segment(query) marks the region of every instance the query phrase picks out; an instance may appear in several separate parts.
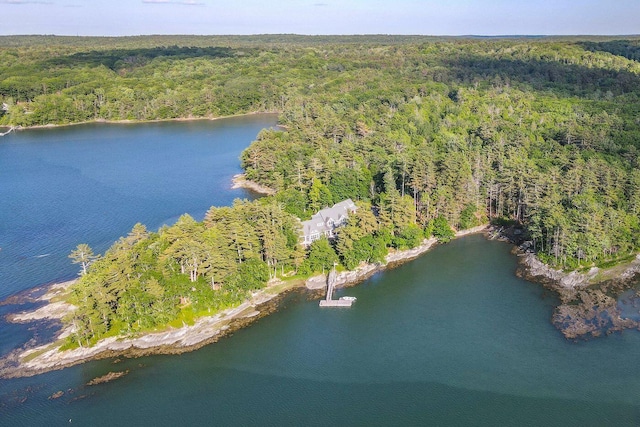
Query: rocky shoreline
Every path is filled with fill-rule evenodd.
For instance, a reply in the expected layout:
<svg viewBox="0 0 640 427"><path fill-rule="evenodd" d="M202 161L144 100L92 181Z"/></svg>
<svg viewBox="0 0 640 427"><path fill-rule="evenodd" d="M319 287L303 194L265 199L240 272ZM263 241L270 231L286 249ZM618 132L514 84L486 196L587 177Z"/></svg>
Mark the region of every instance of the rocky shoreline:
<svg viewBox="0 0 640 427"><path fill-rule="evenodd" d="M137 357L154 354L177 354L196 350L229 334L276 310L279 302L295 286L283 288L281 292L272 293L272 287L268 287L253 294L251 298L235 308L224 310L214 315L197 319L193 325L186 325L180 328L172 328L162 331L149 333L135 337L112 337L103 339L91 347L82 347L63 351L59 350L61 343L58 341L27 349L18 349L0 362L0 378L10 378L30 376L79 364L92 360L114 357ZM40 315L46 307L53 304L48 304L33 312L21 313L10 316L9 321L20 322L46 318L52 320L59 317L60 311L54 310L55 315L49 317ZM56 340L63 338L70 332L63 329Z"/></svg>
<svg viewBox="0 0 640 427"><path fill-rule="evenodd" d="M70 304L58 299L66 293L70 286L76 282L74 279L66 282L56 283L49 286L44 294L37 298L29 301L36 302L45 302L46 304L32 311L23 312L11 314L7 317L7 320L14 323L26 323L38 320L57 320L61 319L67 314L75 308Z"/></svg>
<svg viewBox="0 0 640 427"><path fill-rule="evenodd" d="M558 330L569 340L588 339L629 329L640 329L640 321L623 314L624 305L640 309L640 290L626 298L626 302L621 301L623 294L637 287L640 280L640 253L631 262L603 270L595 267L585 272L572 271L566 272L552 268L539 260L527 247L526 243L515 247L514 252L520 257L516 275L529 281L541 284L558 295L561 303L555 308L551 321ZM504 239L516 244L520 243L507 234L500 233Z"/></svg>
<svg viewBox="0 0 640 427"><path fill-rule="evenodd" d="M304 289L316 297L323 293L327 279L325 275L318 275L301 282L284 283L278 280L271 282L266 288L254 293L250 299L234 308L225 310L214 315L197 319L194 324L150 333L135 337L114 337L103 339L92 347L59 351L59 341L27 349L18 349L0 362L0 378L30 376L75 365L92 360L116 357L137 357L155 354L177 354L196 350L236 331L277 310L281 302L288 293L297 289ZM588 338L629 328L640 328L640 323L623 317L616 297L630 288L640 276L640 255L630 263L607 275L595 268L585 273L558 271L541 262L522 245L513 248L520 259L516 274L520 277L539 283L558 294L561 303L555 310L552 321L567 339ZM413 249L388 253L384 264L362 264L354 270L337 273L336 287L353 286L367 279L377 272L400 265L418 257L438 243L435 238L427 239L419 246ZM13 322L29 322L42 319L56 320L73 310L73 306L59 300L61 296L74 281L53 285L37 300L49 302L33 311L13 314L8 319ZM515 243L506 233L484 225L456 233L456 238L470 234L486 232L490 238L498 238ZM69 331L62 330L57 339L63 339ZM640 305L640 292L636 296ZM612 276L606 280L599 279Z"/></svg>
<svg viewBox="0 0 640 427"><path fill-rule="evenodd" d="M0 137L5 136L16 130L19 130L23 128L20 126L10 126L7 131L4 132L0 132Z"/></svg>
<svg viewBox="0 0 640 427"><path fill-rule="evenodd" d="M50 343L33 348L16 350L0 362L0 377L8 378L30 376L79 364L92 360L116 357L137 357L155 354L177 354L196 350L236 331L277 310L281 302L288 293L301 287L313 292L318 292L326 287L326 276L321 275L308 278L305 283L294 283L286 285L279 281L272 282L268 287L253 294L251 298L235 308L225 310L214 315L197 319L194 324L146 334L136 337L115 337L105 338L92 347L59 351L60 342ZM416 258L429 250L438 242L435 238L426 239L419 247L403 251L394 251L387 255L385 264L363 264L355 270L342 272L337 275L336 287L351 286L360 283L379 271L396 266ZM70 305L62 306L56 302L52 302L31 312L19 313L10 316L9 320L15 322L25 322L41 319L60 319L74 307ZM41 297L41 301L49 301L62 292L73 282L52 285L48 292ZM475 228L458 232L457 237L485 231L487 227L483 225ZM57 340L64 338L69 331L62 330Z"/></svg>
<svg viewBox="0 0 640 427"><path fill-rule="evenodd" d="M273 189L257 183L246 178L245 174L238 174L234 176L232 181L233 183L231 189L236 189L241 188L248 189L257 193L265 195L273 195L277 192Z"/></svg>
<svg viewBox="0 0 640 427"><path fill-rule="evenodd" d="M198 349L234 332L277 310L285 296L296 289L304 289L315 297L320 296L326 287L326 275L318 275L301 282L284 283L278 280L271 282L266 288L254 293L250 299L234 308L225 310L214 315L197 319L194 324L150 333L135 337L114 337L103 339L92 347L59 351L60 341L26 349L18 349L0 361L0 378L30 376L79 364L92 360L116 357L137 357L155 354L178 354ZM539 283L558 294L562 303L555 310L552 321L567 339L588 338L629 328L640 328L640 323L623 317L616 298L629 288L640 276L640 255L629 264L618 268L613 277L602 281L598 280L608 276L598 269L592 269L586 273L566 272L553 269L540 261L521 244L513 249L520 258L516 275L533 282ZM419 246L413 249L388 253L384 264L362 264L354 270L337 273L336 287L353 286L367 279L377 272L400 265L418 257L438 243L435 238L427 239ZM39 320L58 320L75 308L58 299L74 281L52 285L37 301L49 302L33 311L13 314L7 320L21 323ZM456 233L456 237L485 232L490 237L517 243L508 233L484 225ZM64 338L70 332L62 330L56 340ZM636 297L640 305L640 292Z"/></svg>

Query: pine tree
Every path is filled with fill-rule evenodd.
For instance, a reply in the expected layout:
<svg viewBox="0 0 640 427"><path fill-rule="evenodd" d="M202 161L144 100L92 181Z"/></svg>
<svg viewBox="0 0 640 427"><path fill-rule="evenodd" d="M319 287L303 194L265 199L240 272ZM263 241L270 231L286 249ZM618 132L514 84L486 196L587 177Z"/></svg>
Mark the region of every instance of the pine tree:
<svg viewBox="0 0 640 427"><path fill-rule="evenodd" d="M81 265L81 270L79 274L84 275L88 273L88 268L99 256L94 255L93 250L86 244L79 244L71 253L68 257L72 259L72 263Z"/></svg>

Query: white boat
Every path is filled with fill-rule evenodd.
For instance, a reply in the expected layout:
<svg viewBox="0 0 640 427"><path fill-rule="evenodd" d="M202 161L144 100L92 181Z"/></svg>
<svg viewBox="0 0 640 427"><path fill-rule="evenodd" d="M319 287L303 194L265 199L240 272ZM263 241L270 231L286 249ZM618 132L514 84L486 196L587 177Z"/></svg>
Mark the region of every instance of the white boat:
<svg viewBox="0 0 640 427"><path fill-rule="evenodd" d="M339 298L340 300L351 301L356 301L357 299L356 297L350 296L344 296Z"/></svg>

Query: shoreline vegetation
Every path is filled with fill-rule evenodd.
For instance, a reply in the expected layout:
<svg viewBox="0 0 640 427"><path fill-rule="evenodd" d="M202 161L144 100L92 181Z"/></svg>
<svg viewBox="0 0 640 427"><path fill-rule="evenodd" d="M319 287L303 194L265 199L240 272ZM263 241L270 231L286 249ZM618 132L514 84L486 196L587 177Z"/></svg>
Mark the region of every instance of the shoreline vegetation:
<svg viewBox="0 0 640 427"><path fill-rule="evenodd" d="M515 276L540 285L556 294L561 302L555 308L550 322L569 340L587 340L627 329L636 329L640 331L640 320L637 316L627 315L623 306L632 307L637 314L640 304L640 252L606 268L592 267L588 269L565 271L556 269L540 260L531 249L530 242L522 241L521 234L516 237L513 233L514 229L501 227L489 232L490 238L497 238L514 245L513 251L519 258Z"/></svg>
<svg viewBox="0 0 640 427"><path fill-rule="evenodd" d="M560 297L560 304L555 308L551 321L564 337L571 340L584 340L630 329L640 330L640 322L637 315L624 314L624 306L631 307L636 314L640 305L640 289L638 285L640 278L640 253L629 261L604 269L594 267L585 272L574 271L568 272L557 270L543 263L532 252L524 252L518 247L518 254L521 258L516 275L532 282L540 284L546 288L555 292Z"/></svg>
<svg viewBox="0 0 640 427"><path fill-rule="evenodd" d="M17 349L0 361L0 378L10 378L36 375L50 371L61 369L93 360L115 357L137 357L155 354L178 354L196 350L236 331L277 310L280 300L290 292L298 289L318 292L326 287L326 275L317 275L304 280L296 279L285 282L279 279L271 280L266 288L253 292L250 298L234 308L227 309L213 315L198 318L193 325L185 325L180 328L167 327L163 330L146 333L133 337L111 337L100 340L93 346L59 351L69 333L69 328L62 329L53 342L26 349ZM356 285L367 279L377 272L409 262L430 250L438 241L434 237L424 240L422 244L412 249L391 251L386 257L384 264L361 263L355 270L342 271L337 274L336 283L337 288ZM23 323L39 320L58 321L76 308L72 305L61 301L61 297L76 281L75 280L51 285L45 294L36 300L46 304L32 311L16 313L7 317L10 322ZM487 231L487 224L456 232L456 238Z"/></svg>
<svg viewBox="0 0 640 427"><path fill-rule="evenodd" d="M232 182L232 189L237 189L242 188L250 190L260 194L267 195L272 195L277 194L275 190L266 186L257 183L253 181L247 179L245 174L238 174L234 176Z"/></svg>
<svg viewBox="0 0 640 427"><path fill-rule="evenodd" d="M41 129L48 129L70 127L91 124L137 124L154 123L177 122L206 121L214 121L233 118L257 115L278 115L280 111L252 111L248 112L219 116L193 116L169 118L157 119L133 119L111 120L99 118L95 119L76 122L58 124L54 123L24 126L20 125L14 126L2 126L9 129L3 133L0 133L0 137L16 131L23 131Z"/></svg>
<svg viewBox="0 0 640 427"><path fill-rule="evenodd" d="M102 339L93 346L59 351L70 331L63 328L54 341L36 347L16 350L0 361L0 378L11 378L36 375L100 359L122 357L138 357L156 354L177 354L197 350L222 338L278 310L280 301L292 291L306 291L318 298L326 288L327 275L316 275L305 279L295 279L284 282L280 279L272 279L266 288L253 292L250 298L239 305L208 316L197 318L194 324L176 328L169 326L165 329L141 334L134 337L111 337ZM613 298L601 307L585 307L581 299L577 305L575 299L587 294L594 294L615 290L620 293L636 282L640 273L640 253L631 262L608 269L592 269L586 273L559 271L543 263L514 240L512 236L493 226L486 224L456 232L455 239L483 232L487 238L501 240L514 245L513 251L519 258L516 275L546 288L558 294L561 303L556 309L552 321L567 339L573 339L600 336L602 327L607 326L607 333L630 328L640 328L640 322L622 318ZM341 288L357 285L378 272L399 266L421 256L437 245L438 239L431 237L412 249L391 251L385 258L385 264L361 263L356 269L339 272L336 277L336 287ZM26 323L40 320L57 321L74 310L74 306L63 301L62 297L77 280L50 285L45 293L34 301L46 303L32 311L15 313L8 316L9 322ZM611 325L600 325L594 317L603 316L605 310Z"/></svg>

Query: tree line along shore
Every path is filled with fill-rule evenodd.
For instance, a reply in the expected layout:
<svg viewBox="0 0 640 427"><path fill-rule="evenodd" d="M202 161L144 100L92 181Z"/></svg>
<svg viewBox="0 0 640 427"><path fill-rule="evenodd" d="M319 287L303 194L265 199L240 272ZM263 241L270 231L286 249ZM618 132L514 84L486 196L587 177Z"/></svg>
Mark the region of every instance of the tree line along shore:
<svg viewBox="0 0 640 427"><path fill-rule="evenodd" d="M34 375L98 359L114 357L136 357L154 354L178 354L195 350L214 342L277 310L284 294L303 288L308 292L325 291L328 277L323 274L304 279L294 278L285 281L278 279L271 280L264 288L254 291L241 304L194 319L192 323L158 328L135 334L114 336L99 340L93 346L68 348L64 341L73 331L73 326L67 324L55 342L14 351L0 363L0 377L9 378ZM602 292L612 287L618 292L624 289L629 280L640 272L640 255L632 262L607 269L580 274L574 271L569 273L553 269L542 263L531 253L521 246L517 251L520 257L517 275L543 284L560 295L561 303L556 309L552 321L568 339L592 337L628 328L640 328L640 323L629 319L622 319L614 298L606 298L601 306L586 305L595 297L603 298ZM11 315L9 321L25 324L35 320L55 320L70 316L77 307L67 302L69 291L77 280L51 285L43 295L35 300L28 298L32 302L46 302L43 306L33 311ZM438 243L438 238L425 239L416 248L393 251L386 256L383 263L362 263L353 270L342 271L336 275L336 287L356 285L382 269L407 262L425 253ZM504 231L502 227L482 225L454 233L456 238L483 232L488 238L505 240L515 245L520 241L513 238L512 230ZM597 328L598 321L606 318L608 324Z"/></svg>
<svg viewBox="0 0 640 427"><path fill-rule="evenodd" d="M539 260L559 269L586 271L632 260L640 247L640 170L637 159L640 142L640 43L637 38L498 39L362 38L281 38L171 38L111 39L101 47L90 39L52 39L47 48L32 38L0 39L0 125L30 126L96 120L146 120L217 116L277 110L282 129L262 131L240 157L246 179L275 193L255 202L238 201L231 207L212 207L202 223L183 215L176 224L151 233L139 224L98 259L87 258L88 271L72 289L70 300L80 308L64 320L74 327L66 346L87 346L109 336L147 331L159 325L185 322L236 305L275 277L305 277L338 263L347 269L384 260L389 249L409 249L433 235L446 242L454 233L489 221L502 226L517 226ZM359 208L333 241L321 240L306 248L299 245L296 221L348 197L356 201Z"/></svg>
<svg viewBox="0 0 640 427"><path fill-rule="evenodd" d="M284 280L274 278L261 288L248 293L243 301L212 313L193 318L191 322L169 325L160 325L156 328L132 334L120 334L99 339L90 346L67 346L69 337L75 333L75 326L67 322L55 341L34 347L15 350L0 362L0 377L9 378L34 375L98 359L113 357L136 357L154 354L178 354L195 350L214 342L238 329L245 327L278 309L282 297L292 291L303 289L310 293L325 292L327 281L327 274L319 274L307 278L291 277ZM9 316L10 321L16 323L27 323L37 320L60 320L74 315L79 306L67 302L77 280L49 285L43 295L35 299L26 297L29 302L44 302L45 304L33 311L17 313ZM407 262L425 253L438 243L438 238L424 239L416 248L391 251L381 263L362 263L352 270L339 271L336 276L336 287L352 286L365 280L378 271ZM482 225L455 233L454 238L487 231L487 225Z"/></svg>

